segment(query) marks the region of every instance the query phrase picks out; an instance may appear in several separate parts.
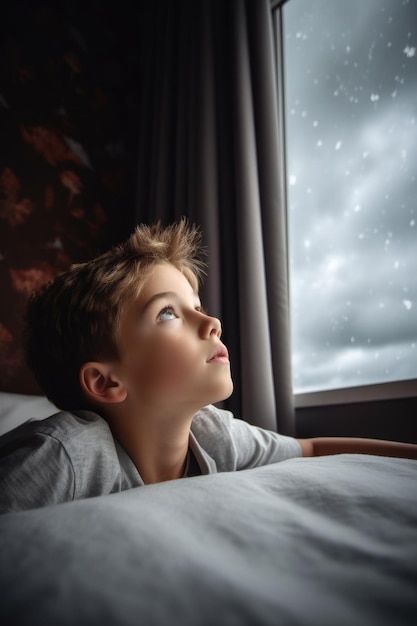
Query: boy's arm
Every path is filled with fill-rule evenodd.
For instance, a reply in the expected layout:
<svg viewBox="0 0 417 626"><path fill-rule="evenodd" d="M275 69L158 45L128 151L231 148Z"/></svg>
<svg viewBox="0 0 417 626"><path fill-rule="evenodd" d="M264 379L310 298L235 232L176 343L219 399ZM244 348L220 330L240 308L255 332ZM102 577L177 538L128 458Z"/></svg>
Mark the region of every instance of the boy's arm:
<svg viewBox="0 0 417 626"><path fill-rule="evenodd" d="M297 439L302 449L302 456L307 457L340 454L365 454L404 458L413 459L417 459L417 445L413 444L374 439L327 437L318 437L320 438L301 439Z"/></svg>

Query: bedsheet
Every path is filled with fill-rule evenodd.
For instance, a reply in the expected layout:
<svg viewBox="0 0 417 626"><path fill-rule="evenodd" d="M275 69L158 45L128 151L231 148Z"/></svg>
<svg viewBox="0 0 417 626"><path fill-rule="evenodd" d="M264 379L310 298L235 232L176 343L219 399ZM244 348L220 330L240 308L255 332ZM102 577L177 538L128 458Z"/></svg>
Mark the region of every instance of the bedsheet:
<svg viewBox="0 0 417 626"><path fill-rule="evenodd" d="M3 624L24 626L65 625L228 626L327 625L349 626L416 625L417 617L417 461L357 455L288 460L274 465L238 472L195 477L137 488L126 492L0 516L0 613Z"/></svg>

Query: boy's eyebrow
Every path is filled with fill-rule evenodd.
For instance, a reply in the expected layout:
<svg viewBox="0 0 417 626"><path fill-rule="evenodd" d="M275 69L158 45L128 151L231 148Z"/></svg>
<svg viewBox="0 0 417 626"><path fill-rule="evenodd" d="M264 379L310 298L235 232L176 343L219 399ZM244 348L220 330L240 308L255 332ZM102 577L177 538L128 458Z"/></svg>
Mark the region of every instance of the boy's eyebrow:
<svg viewBox="0 0 417 626"><path fill-rule="evenodd" d="M162 292L154 294L146 303L143 307L141 311L141 314L145 313L146 310L157 300L167 298L178 300L178 294L174 292L170 291L164 291L166 292ZM200 304L200 301L198 297L197 295L197 299Z"/></svg>
<svg viewBox="0 0 417 626"><path fill-rule="evenodd" d="M162 292L154 294L151 298L147 301L142 310L142 314L143 313L157 300L165 298L176 298L178 297L176 293L169 291L165 291L167 292Z"/></svg>

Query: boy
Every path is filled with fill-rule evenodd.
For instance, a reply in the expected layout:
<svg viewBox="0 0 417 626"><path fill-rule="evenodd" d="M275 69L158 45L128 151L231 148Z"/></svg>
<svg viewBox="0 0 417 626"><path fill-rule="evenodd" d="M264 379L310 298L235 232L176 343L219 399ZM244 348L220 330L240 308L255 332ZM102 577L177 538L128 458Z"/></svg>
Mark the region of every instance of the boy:
<svg viewBox="0 0 417 626"><path fill-rule="evenodd" d="M2 437L0 444L0 512L19 510L120 491L141 485L201 474L242 469L277 462L291 457L348 452L417 457L417 446L368 440L342 439L320 439L298 440L254 427L213 406L230 395L233 387L227 350L221 341L221 323L203 311L198 294L198 283L204 266L200 258L200 233L183 220L165 229L159 225L139 227L125 243L87 263L75 266L36 293L29 302L27 314L27 359L41 387L61 411L45 420L27 423Z"/></svg>

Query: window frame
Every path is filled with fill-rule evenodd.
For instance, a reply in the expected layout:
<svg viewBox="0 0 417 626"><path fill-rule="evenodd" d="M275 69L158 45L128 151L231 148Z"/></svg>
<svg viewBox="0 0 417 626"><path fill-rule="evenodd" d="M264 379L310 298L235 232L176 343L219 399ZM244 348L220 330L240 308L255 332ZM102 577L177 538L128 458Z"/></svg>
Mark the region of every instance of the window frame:
<svg viewBox="0 0 417 626"><path fill-rule="evenodd" d="M301 409L312 407L335 405L343 405L361 403L371 403L377 401L413 398L417 398L417 378L404 380L346 387L340 388L299 393L294 393L294 406ZM292 0L270 0L274 40L274 46L278 111L278 118L280 133L279 137L281 152L284 156L282 167L284 178L283 190L284 189L283 199L286 215L288 210L287 187L286 138L285 115L285 101L284 94L285 88L283 40L283 27L282 10L285 4ZM288 219L286 219L286 225L287 251L289 248ZM288 284L290 289L290 278L288 274Z"/></svg>

